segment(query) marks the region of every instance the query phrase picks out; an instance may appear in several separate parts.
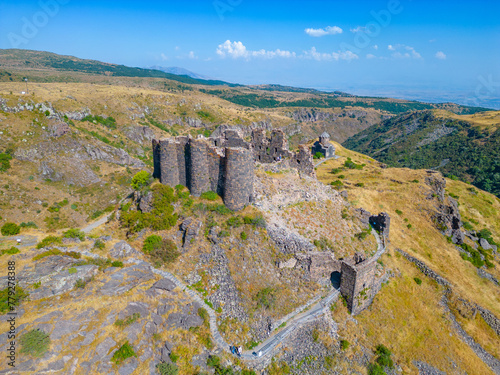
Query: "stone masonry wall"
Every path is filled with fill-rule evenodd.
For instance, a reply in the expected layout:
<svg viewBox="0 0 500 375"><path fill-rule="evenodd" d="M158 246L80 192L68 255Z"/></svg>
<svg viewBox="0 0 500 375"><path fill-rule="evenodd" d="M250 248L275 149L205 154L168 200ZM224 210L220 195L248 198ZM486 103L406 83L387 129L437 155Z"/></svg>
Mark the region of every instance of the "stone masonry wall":
<svg viewBox="0 0 500 375"><path fill-rule="evenodd" d="M342 261L341 268L341 284L340 289L341 293L346 299L348 308L352 315L356 315L369 306L372 302L377 291L375 287L375 275L376 259L372 258L356 264L346 261Z"/></svg>
<svg viewBox="0 0 500 375"><path fill-rule="evenodd" d="M227 207L232 210L240 210L250 203L251 203L253 196L254 165L251 151L243 148L226 148L226 177L224 187L224 202Z"/></svg>
<svg viewBox="0 0 500 375"><path fill-rule="evenodd" d="M208 153L207 144L203 139L192 139L189 143L190 166L189 173L191 180L190 187L189 185L190 191L193 196L199 196L203 193L208 191L211 189L209 175Z"/></svg>

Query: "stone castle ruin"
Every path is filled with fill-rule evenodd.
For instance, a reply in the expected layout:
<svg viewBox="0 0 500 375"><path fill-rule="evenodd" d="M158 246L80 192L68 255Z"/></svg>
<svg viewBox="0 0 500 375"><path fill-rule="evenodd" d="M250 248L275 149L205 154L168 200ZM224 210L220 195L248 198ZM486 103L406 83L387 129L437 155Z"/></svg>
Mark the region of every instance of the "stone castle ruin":
<svg viewBox="0 0 500 375"><path fill-rule="evenodd" d="M282 130L273 130L268 138L264 129L253 129L250 141L246 141L237 130L226 129L211 138L184 136L152 141L154 160L154 177L159 179L161 183L174 187L178 185L186 186L194 197L208 191L214 191L223 198L224 204L230 209L238 212L253 201L254 189L254 163L283 163L285 167L295 167L302 175L315 176L313 158L310 149L305 145L300 145L298 152L290 152L286 136ZM279 267L292 268L296 265L306 263L313 279L328 278L333 280L333 275L337 275L337 286L347 302L348 308L354 316L369 306L380 288L380 284L376 274L377 255L367 260L361 254L356 254L353 259L337 260L330 254L311 251L312 245L299 243L297 248L303 248L307 253L297 253L290 263ZM390 219L384 212L375 217L365 210L361 210L362 221L376 229L384 240L388 238ZM329 135L324 133L317 142L328 157L334 156L335 148L329 142ZM276 241L282 234L276 235L270 227L267 231L279 247L283 247L288 252L287 248L292 244L288 235L285 241Z"/></svg>
<svg viewBox="0 0 500 375"><path fill-rule="evenodd" d="M255 162L268 163L287 161L291 167L297 168L300 173L310 176L315 176L312 155L306 145L300 145L298 153L290 152L285 134L282 130L273 130L270 139L266 137L265 129L253 129L250 143L246 141L236 130L226 129L220 136L207 138L200 136L196 139L186 136L157 140L153 140L154 172L153 176L159 179L161 183L174 187L179 184L187 187L193 196L199 196L206 191L213 191L222 197L225 205L232 210L240 210L252 202L254 193L253 184Z"/></svg>

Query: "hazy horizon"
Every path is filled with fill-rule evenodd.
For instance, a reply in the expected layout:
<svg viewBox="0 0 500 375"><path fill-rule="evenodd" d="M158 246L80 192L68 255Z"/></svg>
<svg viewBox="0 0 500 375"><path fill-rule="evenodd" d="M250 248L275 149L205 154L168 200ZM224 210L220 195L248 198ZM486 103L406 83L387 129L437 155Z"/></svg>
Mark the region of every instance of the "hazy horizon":
<svg viewBox="0 0 500 375"><path fill-rule="evenodd" d="M339 90L357 94L398 97L427 101L452 101L462 104L500 109L500 24L497 19L500 3L492 1L436 2L403 0L342 2L338 1L278 1L274 2L231 0L177 2L161 1L137 2L123 1L118 4L110 1L28 0L21 3L7 2L0 3L0 48L16 48L46 51L130 66L145 67L156 65L181 67L201 75L241 84L277 84L326 90Z"/></svg>

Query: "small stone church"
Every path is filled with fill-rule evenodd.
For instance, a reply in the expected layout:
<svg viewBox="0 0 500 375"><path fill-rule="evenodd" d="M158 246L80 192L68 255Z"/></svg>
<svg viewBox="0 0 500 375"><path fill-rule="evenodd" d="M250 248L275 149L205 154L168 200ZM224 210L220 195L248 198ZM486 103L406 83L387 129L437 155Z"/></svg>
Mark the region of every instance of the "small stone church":
<svg viewBox="0 0 500 375"><path fill-rule="evenodd" d="M325 157L326 158L330 158L334 156L335 154L335 148L330 142L330 135L326 132L325 132L320 135L319 140L314 143L312 149L312 153L314 156L317 152L321 152Z"/></svg>

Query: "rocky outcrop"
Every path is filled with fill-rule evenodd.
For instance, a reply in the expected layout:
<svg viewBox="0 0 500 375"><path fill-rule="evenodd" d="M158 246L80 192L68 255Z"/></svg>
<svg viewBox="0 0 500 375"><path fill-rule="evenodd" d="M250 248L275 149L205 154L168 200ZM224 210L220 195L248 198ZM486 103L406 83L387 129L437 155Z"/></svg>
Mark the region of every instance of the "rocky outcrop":
<svg viewBox="0 0 500 375"><path fill-rule="evenodd" d="M442 231L445 236L451 237L453 243L460 245L464 242L465 236L461 229L462 227L462 223L457 201L450 197L445 197L445 193L446 181L439 172L427 171L428 175L425 180L426 184L431 187L431 192L427 198L430 199L437 197L439 203L433 215L433 220L438 228Z"/></svg>
<svg viewBox="0 0 500 375"><path fill-rule="evenodd" d="M138 256L142 254L137 250L130 246L127 242L123 241L119 241L119 242L115 244L113 248L109 251L109 255L114 258L120 259L132 256Z"/></svg>
<svg viewBox="0 0 500 375"><path fill-rule="evenodd" d="M313 251L315 250L315 246L311 243L304 237L296 233L290 231L285 227L278 226L277 224L273 224L268 226L267 231L270 237L274 242L278 249L282 252L286 254L294 254L302 252Z"/></svg>
<svg viewBox="0 0 500 375"><path fill-rule="evenodd" d="M151 128L147 126L129 126L123 130L126 137L135 142L142 145L150 145L152 140L155 135Z"/></svg>
<svg viewBox="0 0 500 375"><path fill-rule="evenodd" d="M181 224L179 228L181 232L182 238L182 248L187 251L195 242L203 223L195 220L192 218L188 218Z"/></svg>

